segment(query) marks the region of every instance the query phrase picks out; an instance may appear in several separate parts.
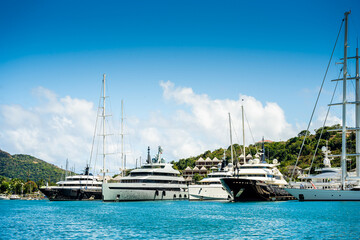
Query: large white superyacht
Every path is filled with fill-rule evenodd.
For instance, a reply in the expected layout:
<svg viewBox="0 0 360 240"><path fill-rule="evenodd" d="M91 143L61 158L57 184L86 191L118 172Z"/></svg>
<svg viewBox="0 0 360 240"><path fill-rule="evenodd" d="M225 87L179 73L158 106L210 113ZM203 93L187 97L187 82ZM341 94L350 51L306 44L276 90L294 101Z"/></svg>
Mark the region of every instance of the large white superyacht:
<svg viewBox="0 0 360 240"><path fill-rule="evenodd" d="M180 176L180 172L172 167L172 164L166 163L161 157L162 150L159 146L159 151L155 159L150 159L150 148L148 148L148 155L146 163L141 168L132 170L129 176L126 176L116 181L104 182L102 191L103 201L143 201L166 200L181 200L188 199L188 195L187 186L184 178Z"/></svg>

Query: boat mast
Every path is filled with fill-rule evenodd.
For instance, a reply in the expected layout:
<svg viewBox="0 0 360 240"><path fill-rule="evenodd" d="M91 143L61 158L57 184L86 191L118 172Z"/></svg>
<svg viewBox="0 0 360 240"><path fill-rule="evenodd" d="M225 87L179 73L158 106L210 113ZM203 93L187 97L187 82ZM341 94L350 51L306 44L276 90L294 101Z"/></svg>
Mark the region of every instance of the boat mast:
<svg viewBox="0 0 360 240"><path fill-rule="evenodd" d="M231 162L233 166L233 150L232 135L231 121L231 117L230 113L228 113L229 117L230 134L230 141L231 155Z"/></svg>
<svg viewBox="0 0 360 240"><path fill-rule="evenodd" d="M244 120L244 112L243 103L241 107L242 111L242 120L243 136L243 150L244 160L244 164L246 163L246 159L245 144L245 135Z"/></svg>
<svg viewBox="0 0 360 240"><path fill-rule="evenodd" d="M67 178L68 174L68 159L66 159L66 165L65 170L66 168L65 175L65 180Z"/></svg>
<svg viewBox="0 0 360 240"><path fill-rule="evenodd" d="M124 141L123 124L123 100L121 100L121 153L122 169L122 175L124 178Z"/></svg>
<svg viewBox="0 0 360 240"><path fill-rule="evenodd" d="M342 175L341 177L342 189L345 189L345 180L347 167L346 160L346 110L347 98L346 93L347 87L346 89L347 82L346 84L347 78L347 49L348 45L347 41L348 29L348 15L350 14L350 10L349 12L345 12L345 27L344 48L344 52L343 73L343 88L342 119L342 148L341 159Z"/></svg>
<svg viewBox="0 0 360 240"><path fill-rule="evenodd" d="M103 182L105 182L105 155L106 157L105 150L105 136L106 138L105 129L105 97L105 76L107 75L103 74L103 109L102 113L103 123Z"/></svg>
<svg viewBox="0 0 360 240"><path fill-rule="evenodd" d="M356 175L359 179L360 175L360 90L359 92L360 87L359 80L360 80L359 71L359 57L358 46L356 49Z"/></svg>

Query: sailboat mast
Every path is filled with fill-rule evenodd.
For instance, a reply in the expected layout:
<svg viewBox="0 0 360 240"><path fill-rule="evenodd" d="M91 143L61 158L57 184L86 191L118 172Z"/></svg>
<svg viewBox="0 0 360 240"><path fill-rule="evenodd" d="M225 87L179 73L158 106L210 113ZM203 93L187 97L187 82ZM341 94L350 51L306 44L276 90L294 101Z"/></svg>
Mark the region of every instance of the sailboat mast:
<svg viewBox="0 0 360 240"><path fill-rule="evenodd" d="M105 74L103 74L103 109L102 113L103 123L103 182L105 182L105 155L106 157L105 150L105 140L106 135L105 130L105 97L106 99L105 92Z"/></svg>
<svg viewBox="0 0 360 240"><path fill-rule="evenodd" d="M65 175L65 180L67 178L68 174L68 159L66 159L66 165L65 170L66 168Z"/></svg>
<svg viewBox="0 0 360 240"><path fill-rule="evenodd" d="M231 155L231 162L233 165L233 150L232 135L231 121L231 117L230 113L228 113L229 117L230 134L230 141Z"/></svg>
<svg viewBox="0 0 360 240"><path fill-rule="evenodd" d="M359 177L360 177L360 89L359 79L360 81L359 71L359 57L358 46L356 49L356 130L356 176Z"/></svg>
<svg viewBox="0 0 360 240"><path fill-rule="evenodd" d="M243 136L243 150L244 160L244 164L246 163L246 159L245 144L245 135L244 120L244 110L243 105L241 106L242 110L242 120Z"/></svg>
<svg viewBox="0 0 360 240"><path fill-rule="evenodd" d="M123 100L121 100L121 152L122 168L122 175L124 178L124 141L123 124Z"/></svg>
<svg viewBox="0 0 360 240"><path fill-rule="evenodd" d="M343 73L343 96L342 117L342 146L341 161L342 173L341 180L343 190L345 187L345 180L347 167L346 160L346 110L347 98L346 93L347 87L346 89L347 83L347 50L348 44L347 40L348 30L348 16L351 12L345 12L345 27L344 48L344 52Z"/></svg>

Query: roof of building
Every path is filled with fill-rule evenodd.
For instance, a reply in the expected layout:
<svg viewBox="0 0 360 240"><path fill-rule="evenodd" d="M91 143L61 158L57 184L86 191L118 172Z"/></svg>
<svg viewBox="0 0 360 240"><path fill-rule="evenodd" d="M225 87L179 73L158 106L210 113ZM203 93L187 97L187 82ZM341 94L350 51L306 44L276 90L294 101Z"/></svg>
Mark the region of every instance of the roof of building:
<svg viewBox="0 0 360 240"><path fill-rule="evenodd" d="M213 161L216 162L220 162L222 160L220 160L215 157L214 157Z"/></svg>

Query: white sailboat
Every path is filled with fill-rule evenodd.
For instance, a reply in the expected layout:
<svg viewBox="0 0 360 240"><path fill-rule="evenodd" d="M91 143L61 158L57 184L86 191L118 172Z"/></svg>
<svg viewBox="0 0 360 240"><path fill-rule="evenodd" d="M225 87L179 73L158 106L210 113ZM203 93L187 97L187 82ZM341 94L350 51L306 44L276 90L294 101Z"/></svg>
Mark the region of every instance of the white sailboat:
<svg viewBox="0 0 360 240"><path fill-rule="evenodd" d="M347 40L348 36L348 18L350 11L345 13L345 35L344 42L343 75L342 79L337 79L332 81L343 81L343 103L333 104L330 105L342 105L342 130L342 141L341 164L340 185L338 189L328 188L319 189L315 187L311 189L298 188L295 186L284 189L296 198L302 201L360 201L360 123L360 112L359 69L359 62L358 47L356 50L356 57L347 57L347 52L348 44ZM356 120L356 128L346 128L346 108L347 104L355 104L356 108L356 112L355 116ZM346 135L349 130L356 130L356 154L348 154L346 151ZM356 80L356 88L355 90L356 102L349 102L347 98L347 80ZM356 177L351 177L347 172L347 156L356 156ZM356 59L356 73L355 77L348 77L347 66L347 59Z"/></svg>

